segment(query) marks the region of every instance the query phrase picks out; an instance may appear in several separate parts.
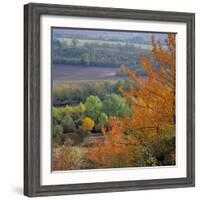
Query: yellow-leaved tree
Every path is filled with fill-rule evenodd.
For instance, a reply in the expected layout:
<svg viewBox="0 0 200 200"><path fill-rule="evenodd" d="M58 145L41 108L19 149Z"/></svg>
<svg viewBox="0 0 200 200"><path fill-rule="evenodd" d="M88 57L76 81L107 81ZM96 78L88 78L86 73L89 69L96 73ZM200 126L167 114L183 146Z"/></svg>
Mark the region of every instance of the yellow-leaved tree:
<svg viewBox="0 0 200 200"><path fill-rule="evenodd" d="M86 133L90 133L90 131L94 128L95 124L94 120L93 120L89 117L85 117L83 120L82 125L83 131Z"/></svg>

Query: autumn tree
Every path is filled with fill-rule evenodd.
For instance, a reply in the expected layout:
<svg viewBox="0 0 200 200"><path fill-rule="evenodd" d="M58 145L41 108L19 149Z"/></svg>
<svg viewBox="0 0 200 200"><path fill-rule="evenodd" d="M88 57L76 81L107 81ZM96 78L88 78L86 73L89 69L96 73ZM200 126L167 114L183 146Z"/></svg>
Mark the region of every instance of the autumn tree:
<svg viewBox="0 0 200 200"><path fill-rule="evenodd" d="M88 152L87 153L87 158L91 161L93 168L100 168L104 167L108 168L113 167L126 167L130 166L131 168L131 163L129 158L131 157L132 151L133 141L128 140L126 136L124 135L125 129L123 122L119 120L115 117L111 117L109 123L110 121L110 126L112 127L109 132L110 133L106 132L106 129L102 127L102 132L105 138L104 142L100 140L94 147L90 148Z"/></svg>
<svg viewBox="0 0 200 200"><path fill-rule="evenodd" d="M119 161L121 158L127 165L138 166L169 165L174 164L175 160L175 75L175 52L176 54L175 38L175 34L169 34L164 47L160 41L156 41L154 36L152 36L152 48L150 56L141 55L141 65L145 72L145 76L138 76L135 71L128 67L127 69L130 79L133 84L129 84L129 90L124 90L123 85L119 87L121 94L128 103L130 108L133 112L134 115L115 118L110 119L111 128L104 133L105 137L105 141L97 147L88 151L88 158L97 163L104 163L105 167L110 164L106 163L112 161L112 158L118 157ZM113 167L117 165L116 162L113 162Z"/></svg>
<svg viewBox="0 0 200 200"><path fill-rule="evenodd" d="M85 133L90 133L90 131L94 128L95 124L94 120L93 120L89 117L85 117L83 120L82 124L82 128Z"/></svg>
<svg viewBox="0 0 200 200"><path fill-rule="evenodd" d="M133 83L137 84L137 89L130 84L130 89L128 92L123 90L123 87L120 87L120 90L125 99L126 99L133 110L134 107L134 117L128 120L130 125L135 129L155 129L156 132L159 132L160 127L164 125L174 125L175 121L175 34L169 34L166 43L167 47L161 45L159 40L156 44L154 37L152 37L152 51L149 59L143 54L141 58L141 63L146 72L146 77L142 76L136 76L136 72L129 68L127 69L129 76Z"/></svg>

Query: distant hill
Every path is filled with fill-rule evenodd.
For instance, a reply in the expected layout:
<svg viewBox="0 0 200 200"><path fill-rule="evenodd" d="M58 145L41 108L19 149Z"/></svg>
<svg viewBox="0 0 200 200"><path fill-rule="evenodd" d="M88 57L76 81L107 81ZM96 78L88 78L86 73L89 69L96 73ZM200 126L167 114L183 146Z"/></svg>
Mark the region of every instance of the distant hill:
<svg viewBox="0 0 200 200"><path fill-rule="evenodd" d="M145 44L151 44L151 40L152 34L151 32L136 32L128 31L130 32L120 31L114 31L94 30L78 29L58 28L54 28L53 31L53 37L54 39L59 38L64 38L79 39L94 40L113 41L119 41L132 43ZM164 44L167 37L167 34L165 33L154 33L156 39L160 38L162 44Z"/></svg>

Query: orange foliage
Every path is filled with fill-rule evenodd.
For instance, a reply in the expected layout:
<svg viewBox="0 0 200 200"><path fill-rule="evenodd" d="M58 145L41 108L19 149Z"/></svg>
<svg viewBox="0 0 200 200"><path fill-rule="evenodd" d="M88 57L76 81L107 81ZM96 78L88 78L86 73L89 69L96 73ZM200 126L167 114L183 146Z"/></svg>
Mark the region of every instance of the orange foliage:
<svg viewBox="0 0 200 200"><path fill-rule="evenodd" d="M131 79L139 88L136 89L130 85L130 92L125 92L121 86L120 91L129 103L134 111L134 117L128 120L128 124L135 128L154 128L159 129L159 127L166 124L170 124L174 125L175 121L175 36L170 34L169 33L167 42L168 50L160 45L159 41L157 46L153 36L152 41L152 51L150 59L148 59L144 56L142 56L141 63L147 74L147 78L140 77L136 77L136 73L128 68L129 75ZM155 58L160 68L159 72L154 67L155 63Z"/></svg>
<svg viewBox="0 0 200 200"><path fill-rule="evenodd" d="M135 71L127 68L128 73L132 82L137 85L137 89L130 84L130 91L125 91L122 85L119 89L123 96L126 100L133 111L133 115L130 117L116 118L111 118L109 122L111 127L111 129L107 131L103 131L105 138L104 142L100 142L96 147L92 148L88 151L88 159L100 165L112 166L123 166L123 164L118 164L124 162L124 165L129 166L132 161L135 148L137 151L137 144L142 145L147 148L150 143L151 145L156 143L157 139L161 137L160 133L169 133L165 130L171 130L171 128L175 127L175 56L175 34L169 34L166 42L167 46L162 46L159 40L157 43L152 35L152 50L149 58L143 55L141 57L141 63L146 72L147 76L137 76ZM156 62L160 69L156 69L155 64Z"/></svg>
<svg viewBox="0 0 200 200"><path fill-rule="evenodd" d="M123 122L119 121L116 117L112 117L111 119L110 117L110 124L112 128L111 128L108 133L105 128L102 127L102 132L105 138L105 140L103 141L99 141L97 145L89 150L87 155L88 159L94 162L94 166L96 163L96 167L118 167L127 166L129 165L128 161L128 157L130 157L130 153L133 145L133 141L128 140L128 139L124 134L125 129L124 128Z"/></svg>

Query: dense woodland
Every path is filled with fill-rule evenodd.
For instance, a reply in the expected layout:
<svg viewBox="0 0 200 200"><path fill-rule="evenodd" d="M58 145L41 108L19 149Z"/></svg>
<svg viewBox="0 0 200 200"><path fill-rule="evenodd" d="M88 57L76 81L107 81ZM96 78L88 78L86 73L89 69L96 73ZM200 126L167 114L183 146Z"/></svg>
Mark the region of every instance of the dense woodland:
<svg viewBox="0 0 200 200"><path fill-rule="evenodd" d="M98 43L75 40L74 38L61 40L57 38L54 42L53 49L53 62L57 63L79 65L85 66L92 65L103 67L111 65L119 68L118 72L120 76L124 75L127 78L117 81L103 81L79 83L70 83L57 87L53 88L53 106L52 110L53 132L53 170L68 170L102 168L129 167L160 166L175 165L175 55L175 35L169 34L164 45L154 35L151 40L150 48L141 50L132 44L124 43L115 44L103 42Z"/></svg>
<svg viewBox="0 0 200 200"><path fill-rule="evenodd" d="M127 79L128 80L108 81L102 81L92 82L65 84L64 85L59 87L55 87L53 90L53 106L57 107L65 105L77 105L81 103L81 102L85 102L87 98L91 95L96 96L102 101L104 100L107 95L112 94L117 94L118 96L122 96L119 90L119 86L123 85L123 89L129 90L129 86L130 84L134 86L134 87L138 87L133 83L131 81Z"/></svg>
<svg viewBox="0 0 200 200"><path fill-rule="evenodd" d="M53 39L53 64L60 64L84 66L95 66L106 67L110 66L114 67L118 67L121 65L126 65L131 63L135 65L139 64L140 60L141 48L137 47L137 45L132 43L113 42L90 40L82 40L63 38L65 39ZM150 52L149 47L150 49L151 45L145 45L146 49L142 49L146 55Z"/></svg>

